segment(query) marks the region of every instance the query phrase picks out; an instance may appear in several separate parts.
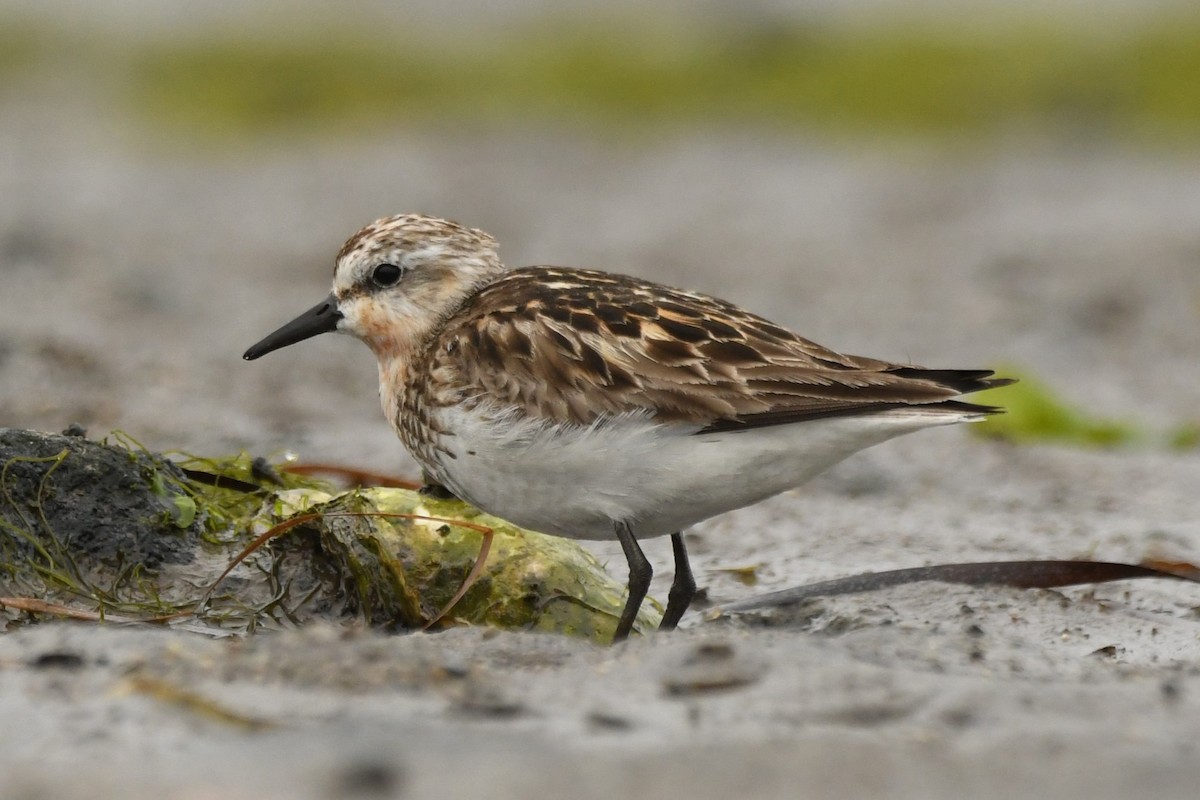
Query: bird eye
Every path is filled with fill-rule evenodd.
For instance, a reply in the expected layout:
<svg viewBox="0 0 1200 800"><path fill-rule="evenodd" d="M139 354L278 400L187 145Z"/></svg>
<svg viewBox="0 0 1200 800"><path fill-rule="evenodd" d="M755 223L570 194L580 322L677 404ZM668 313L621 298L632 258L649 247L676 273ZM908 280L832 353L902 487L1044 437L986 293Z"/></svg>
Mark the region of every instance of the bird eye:
<svg viewBox="0 0 1200 800"><path fill-rule="evenodd" d="M396 285L403 275L403 269L397 265L391 264L382 264L375 267L371 276L373 283L382 288L386 288Z"/></svg>

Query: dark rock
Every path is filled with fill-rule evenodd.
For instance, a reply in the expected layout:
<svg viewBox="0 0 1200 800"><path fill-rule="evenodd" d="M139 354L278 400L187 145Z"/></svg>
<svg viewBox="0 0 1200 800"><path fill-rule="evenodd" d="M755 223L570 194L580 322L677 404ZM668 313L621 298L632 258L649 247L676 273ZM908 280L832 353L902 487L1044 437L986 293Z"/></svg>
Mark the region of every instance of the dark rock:
<svg viewBox="0 0 1200 800"><path fill-rule="evenodd" d="M135 565L152 570L164 564L190 563L195 557L202 521L188 511L191 499L180 485L184 475L175 466L148 453L90 441L77 436L51 435L32 431L0 428L0 561L14 563L34 557L40 547L50 553L68 553L77 568L85 572L120 569Z"/></svg>

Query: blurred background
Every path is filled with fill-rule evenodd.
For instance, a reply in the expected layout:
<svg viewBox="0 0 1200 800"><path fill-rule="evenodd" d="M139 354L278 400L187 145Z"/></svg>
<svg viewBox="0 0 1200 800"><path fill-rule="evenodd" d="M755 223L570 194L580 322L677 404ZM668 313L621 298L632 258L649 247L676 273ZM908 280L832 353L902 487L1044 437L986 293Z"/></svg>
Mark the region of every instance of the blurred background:
<svg viewBox="0 0 1200 800"><path fill-rule="evenodd" d="M1197 417L1200 355L1200 12L1186 0L772 2L552 2L548 0L326 3L7 1L0 15L0 425L58 430L75 421L99 435L118 427L152 447L214 453L245 447L405 471L408 464L377 408L373 358L356 342L327 336L246 365L244 347L326 295L334 253L349 234L378 216L413 210L446 216L495 234L508 264L552 263L627 272L724 296L840 350L948 368L1007 365L1044 378L1058 393L1098 413L1161 427Z"/></svg>

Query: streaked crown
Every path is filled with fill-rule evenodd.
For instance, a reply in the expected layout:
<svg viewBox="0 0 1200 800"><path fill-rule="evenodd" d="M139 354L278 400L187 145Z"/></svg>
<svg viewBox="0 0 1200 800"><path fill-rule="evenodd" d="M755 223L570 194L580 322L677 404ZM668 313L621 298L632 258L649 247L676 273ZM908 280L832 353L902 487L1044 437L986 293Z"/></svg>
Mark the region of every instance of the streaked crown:
<svg viewBox="0 0 1200 800"><path fill-rule="evenodd" d="M485 232L442 219L416 214L406 214L379 219L354 234L341 248L335 262L333 293L344 320L340 328L363 339L379 354L412 347L435 328L438 322L450 315L481 286L495 279L504 271L494 238Z"/></svg>

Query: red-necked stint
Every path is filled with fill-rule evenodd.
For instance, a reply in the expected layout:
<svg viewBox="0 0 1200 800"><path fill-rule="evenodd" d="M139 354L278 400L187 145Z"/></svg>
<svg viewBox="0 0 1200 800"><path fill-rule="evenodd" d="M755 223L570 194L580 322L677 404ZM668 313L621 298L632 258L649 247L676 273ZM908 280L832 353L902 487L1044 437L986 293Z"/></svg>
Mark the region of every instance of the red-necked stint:
<svg viewBox="0 0 1200 800"><path fill-rule="evenodd" d="M566 538L619 540L629 564L628 597L613 640L628 637L653 574L637 540L670 534L677 566L661 628L675 628L696 592L681 532L691 524L791 489L859 450L921 428L978 420L999 409L960 401L963 394L1010 383L987 370L940 370L837 353L725 301L631 277L590 270L542 266L508 269L501 263L493 236L443 219L411 214L379 219L352 236L337 254L331 296L246 351L247 360L327 331L361 338L378 357L382 408L402 442L430 478L461 499L517 525Z"/></svg>

